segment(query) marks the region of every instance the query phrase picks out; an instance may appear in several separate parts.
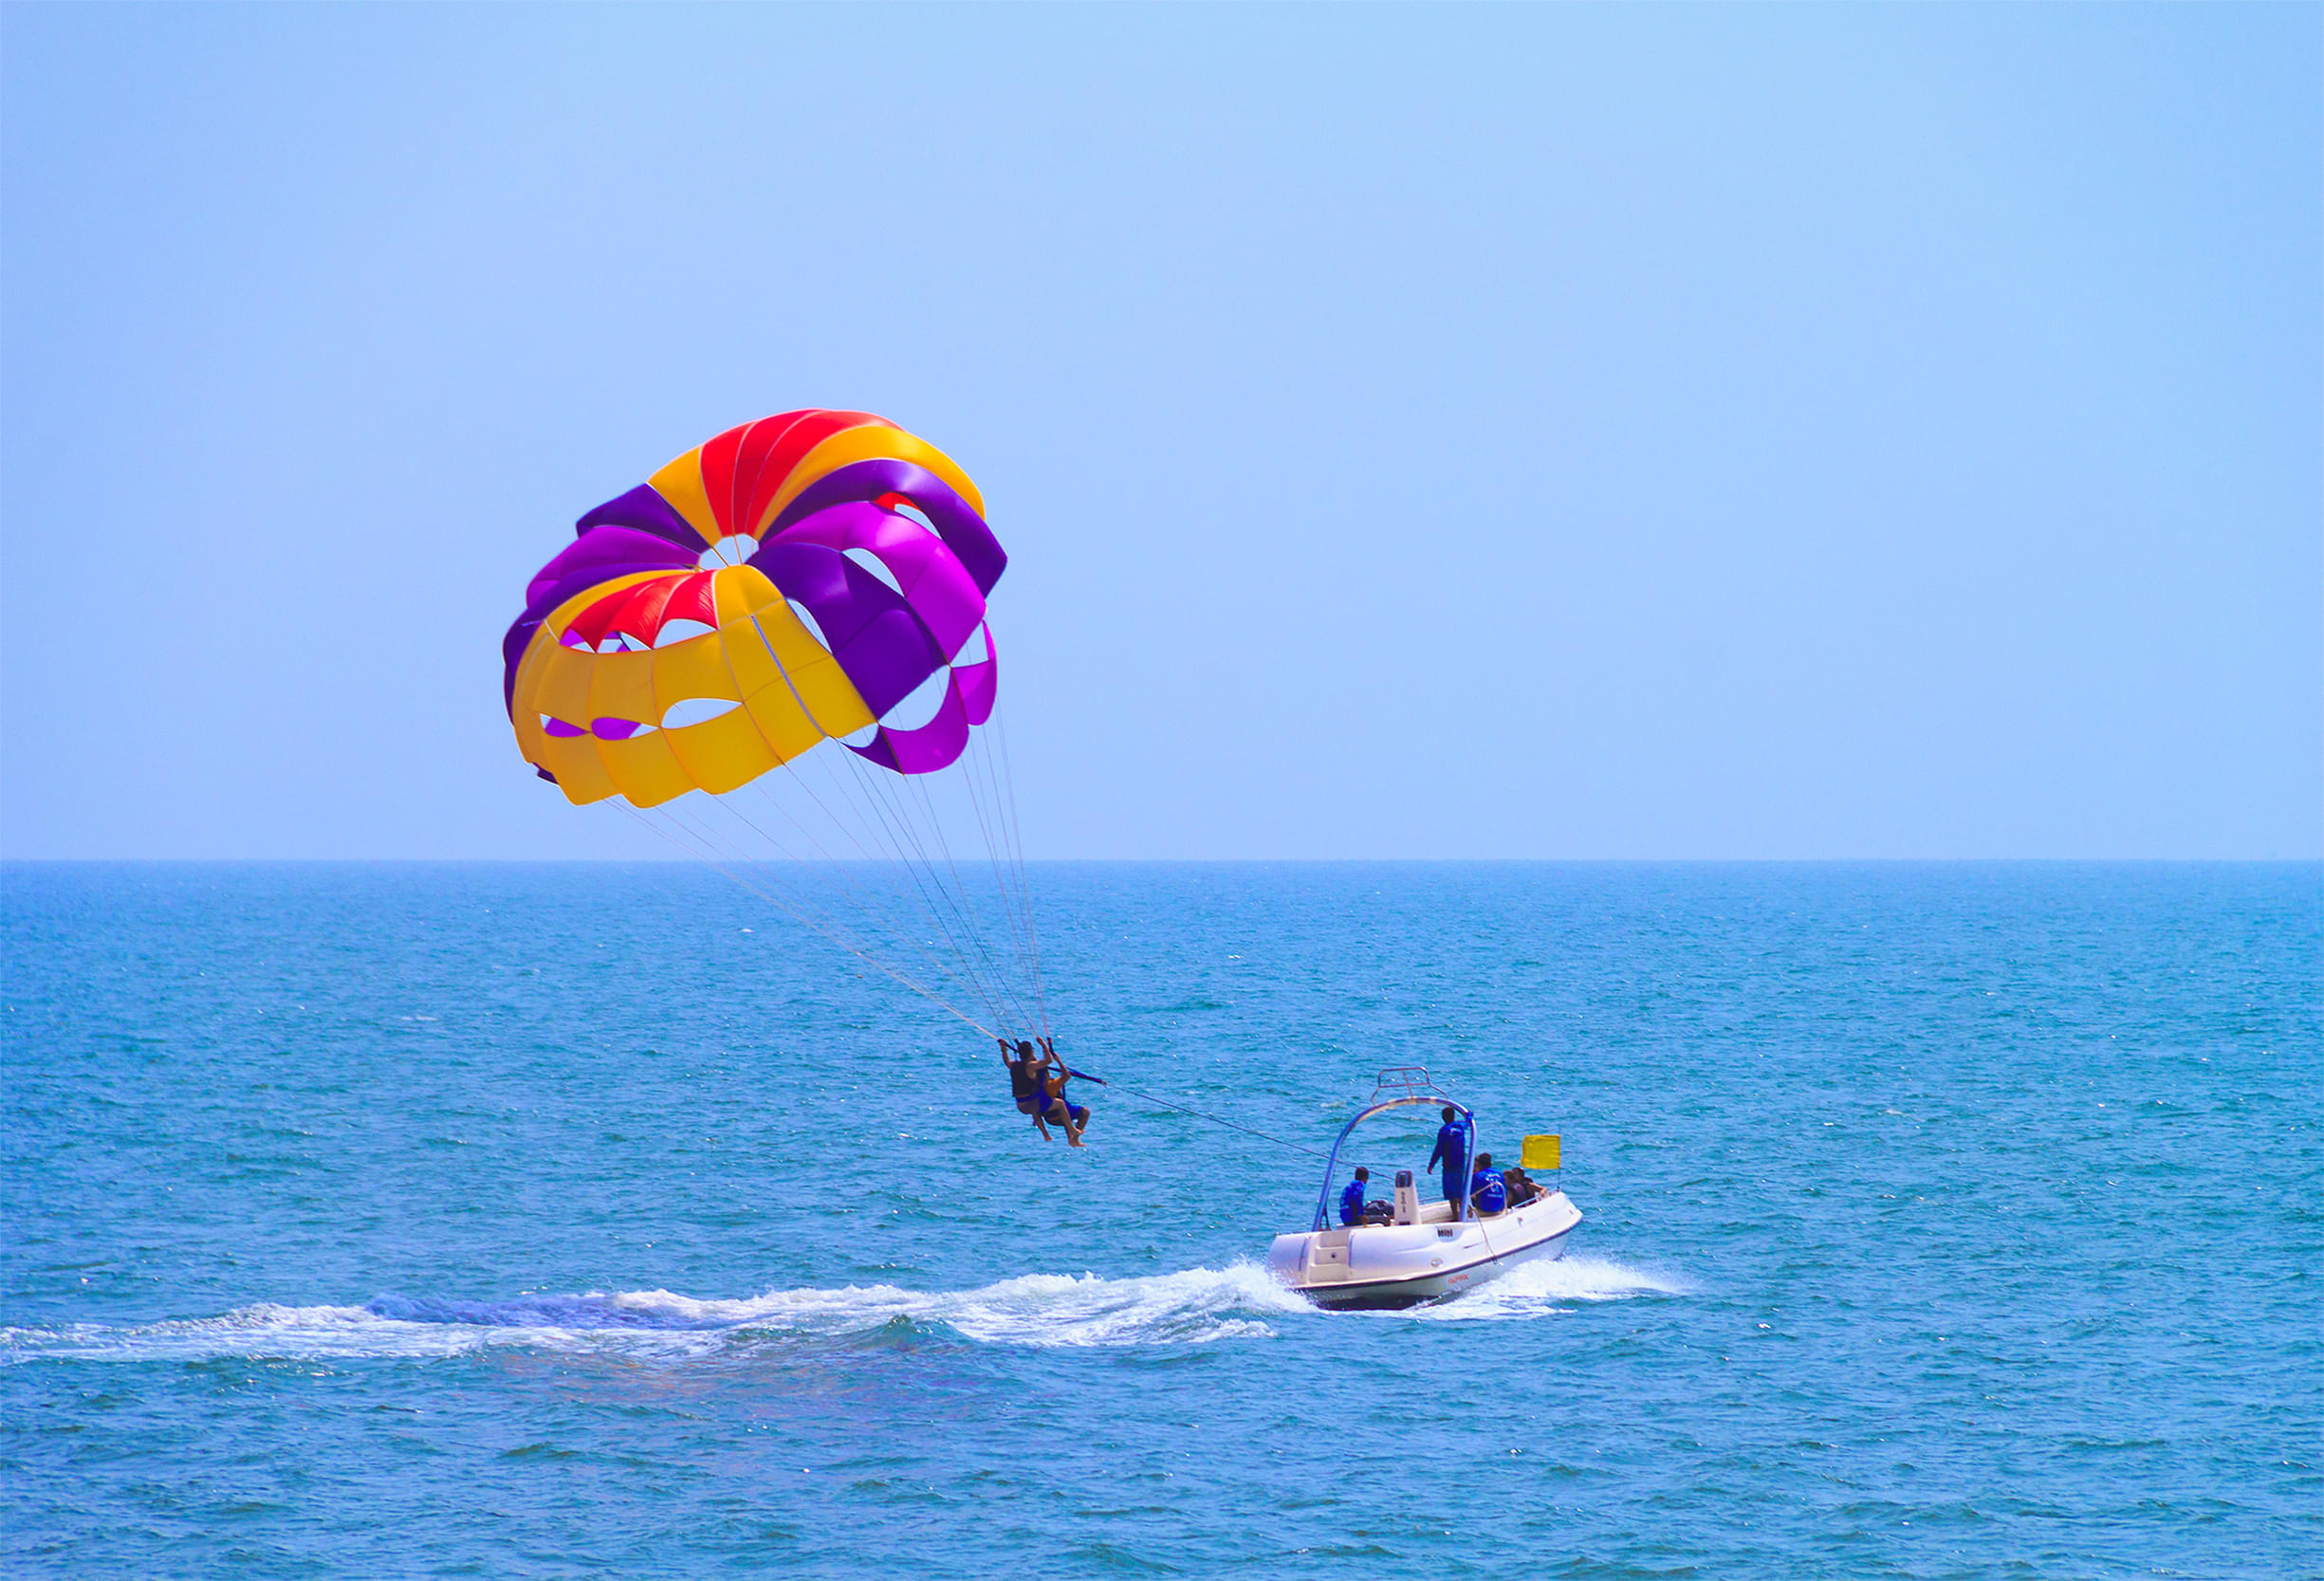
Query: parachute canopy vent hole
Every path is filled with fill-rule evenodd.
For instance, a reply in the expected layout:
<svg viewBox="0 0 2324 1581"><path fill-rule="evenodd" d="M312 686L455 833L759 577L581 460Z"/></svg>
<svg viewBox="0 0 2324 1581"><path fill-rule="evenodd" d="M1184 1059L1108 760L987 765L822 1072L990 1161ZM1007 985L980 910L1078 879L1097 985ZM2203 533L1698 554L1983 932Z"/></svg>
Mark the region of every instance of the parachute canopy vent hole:
<svg viewBox="0 0 2324 1581"><path fill-rule="evenodd" d="M867 548L854 547L843 551L845 558L876 579L893 592L902 595L900 582L894 573L876 554Z"/></svg>
<svg viewBox="0 0 2324 1581"><path fill-rule="evenodd" d="M796 599L787 599L788 609L818 645L827 653L831 651L831 645L817 618L806 605Z"/></svg>
<svg viewBox="0 0 2324 1581"><path fill-rule="evenodd" d="M892 512L915 523L932 534L937 532L932 521L915 505L902 495L891 494L883 497L879 503Z"/></svg>
<svg viewBox="0 0 2324 1581"><path fill-rule="evenodd" d="M704 622L681 617L666 620L655 636L653 647L661 648L714 633L715 628Z"/></svg>
<svg viewBox="0 0 2324 1581"><path fill-rule="evenodd" d="M940 666L915 689L890 708L879 722L889 728L898 730L914 730L925 726L934 720L944 702L950 683L950 671Z"/></svg>
<svg viewBox="0 0 2324 1581"><path fill-rule="evenodd" d="M661 721L662 727L675 729L719 718L740 706L737 702L726 699L707 698L688 698L673 704L664 711Z"/></svg>

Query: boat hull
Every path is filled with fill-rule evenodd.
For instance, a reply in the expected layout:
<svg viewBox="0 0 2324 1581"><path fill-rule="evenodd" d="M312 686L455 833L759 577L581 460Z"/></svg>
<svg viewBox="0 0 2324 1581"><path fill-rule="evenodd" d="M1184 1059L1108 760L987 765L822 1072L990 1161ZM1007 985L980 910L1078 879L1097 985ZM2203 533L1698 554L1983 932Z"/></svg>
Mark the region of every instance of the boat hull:
<svg viewBox="0 0 2324 1581"><path fill-rule="evenodd" d="M1318 1305L1330 1310L1396 1310L1448 1298L1484 1285L1525 1262L1557 1259L1582 1216L1557 1191L1520 1209L1483 1220L1344 1228L1277 1237L1269 1254L1270 1270L1285 1284Z"/></svg>

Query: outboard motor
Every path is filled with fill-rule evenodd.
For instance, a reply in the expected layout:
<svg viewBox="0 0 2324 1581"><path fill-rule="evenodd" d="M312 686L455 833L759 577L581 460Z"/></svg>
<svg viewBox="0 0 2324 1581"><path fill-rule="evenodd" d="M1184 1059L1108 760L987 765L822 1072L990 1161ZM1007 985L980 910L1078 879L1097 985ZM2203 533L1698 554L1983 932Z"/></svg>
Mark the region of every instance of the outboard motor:
<svg viewBox="0 0 2324 1581"><path fill-rule="evenodd" d="M1419 1204L1412 1170L1401 1169L1396 1174L1394 1183L1393 1223L1400 1225L1417 1224L1420 1221Z"/></svg>

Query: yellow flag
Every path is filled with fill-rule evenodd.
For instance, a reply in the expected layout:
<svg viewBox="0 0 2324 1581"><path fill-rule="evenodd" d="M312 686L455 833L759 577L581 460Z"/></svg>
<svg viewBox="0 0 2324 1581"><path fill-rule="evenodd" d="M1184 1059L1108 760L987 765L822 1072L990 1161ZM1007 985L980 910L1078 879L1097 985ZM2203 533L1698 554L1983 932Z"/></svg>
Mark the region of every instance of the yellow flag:
<svg viewBox="0 0 2324 1581"><path fill-rule="evenodd" d="M1560 1166L1560 1136L1556 1134L1543 1135L1526 1135L1522 1141L1521 1164L1524 1169L1559 1169Z"/></svg>

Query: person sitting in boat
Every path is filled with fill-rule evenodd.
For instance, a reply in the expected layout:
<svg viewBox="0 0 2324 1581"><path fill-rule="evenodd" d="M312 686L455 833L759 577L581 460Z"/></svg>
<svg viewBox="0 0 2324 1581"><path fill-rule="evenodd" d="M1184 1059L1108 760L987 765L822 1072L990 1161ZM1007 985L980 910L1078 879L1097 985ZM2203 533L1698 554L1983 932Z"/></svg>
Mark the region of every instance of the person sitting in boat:
<svg viewBox="0 0 2324 1581"><path fill-rule="evenodd" d="M1469 1140L1468 1123L1458 1109L1448 1105L1441 1111L1443 1122L1426 1168L1437 1169L1441 1164L1444 1199L1457 1207L1467 1199L1466 1186L1470 1174L1467 1163Z"/></svg>
<svg viewBox="0 0 2324 1581"><path fill-rule="evenodd" d="M1019 1112L1028 1115L1046 1140L1053 1140L1043 1120L1047 1105L1043 1077L1049 1057L1037 1057L1032 1042L1021 1039L1012 1051L1008 1039L996 1039L1010 1075L1013 1100Z"/></svg>
<svg viewBox="0 0 2324 1581"><path fill-rule="evenodd" d="M1508 1204L1511 1208L1519 1207L1544 1194L1543 1188L1530 1177L1521 1166L1512 1166L1503 1171L1507 1191Z"/></svg>
<svg viewBox="0 0 2324 1581"><path fill-rule="evenodd" d="M1482 1216L1498 1215L1506 1210L1509 1202L1503 1174L1492 1167L1492 1155L1488 1152L1479 1153L1469 1187L1469 1201L1473 1208Z"/></svg>
<svg viewBox="0 0 2324 1581"><path fill-rule="evenodd" d="M1377 1201L1366 1202L1369 1174L1368 1167L1357 1167L1350 1183L1342 1191L1339 1201L1340 1223L1344 1226L1355 1226L1370 1222L1377 1222L1386 1214L1393 1214L1392 1204Z"/></svg>

